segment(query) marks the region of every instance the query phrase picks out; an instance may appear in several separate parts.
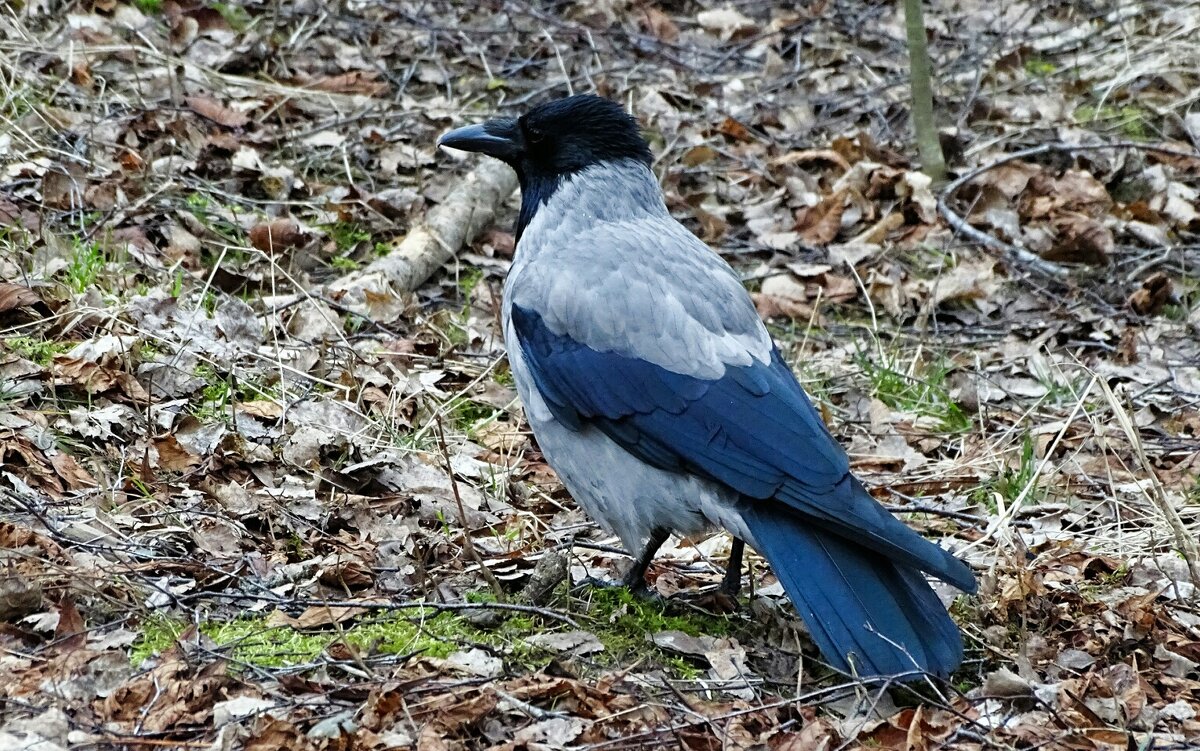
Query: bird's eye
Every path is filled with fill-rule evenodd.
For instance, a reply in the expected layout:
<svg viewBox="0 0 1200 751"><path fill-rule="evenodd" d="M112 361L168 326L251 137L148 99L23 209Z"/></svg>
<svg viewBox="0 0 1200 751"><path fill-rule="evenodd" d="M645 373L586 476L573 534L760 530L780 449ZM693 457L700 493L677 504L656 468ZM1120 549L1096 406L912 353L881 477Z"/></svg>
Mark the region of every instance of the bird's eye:
<svg viewBox="0 0 1200 751"><path fill-rule="evenodd" d="M543 131L535 128L528 128L526 134L526 139L529 144L538 144L545 140L545 135Z"/></svg>

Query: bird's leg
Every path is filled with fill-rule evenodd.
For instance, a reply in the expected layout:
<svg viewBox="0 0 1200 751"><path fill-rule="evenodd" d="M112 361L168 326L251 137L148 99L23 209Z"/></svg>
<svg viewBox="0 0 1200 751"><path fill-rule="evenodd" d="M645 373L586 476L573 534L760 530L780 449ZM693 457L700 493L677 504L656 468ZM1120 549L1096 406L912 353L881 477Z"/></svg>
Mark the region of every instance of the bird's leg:
<svg viewBox="0 0 1200 751"><path fill-rule="evenodd" d="M636 594L648 594L649 592L645 579L646 573L653 558L659 549L665 542L670 534L668 530L661 528L655 528L652 532L640 555L635 560L631 567L622 579L623 584Z"/></svg>
<svg viewBox="0 0 1200 751"><path fill-rule="evenodd" d="M734 536L725 574L718 589L720 594L736 599L741 587L741 573L744 548L744 541Z"/></svg>

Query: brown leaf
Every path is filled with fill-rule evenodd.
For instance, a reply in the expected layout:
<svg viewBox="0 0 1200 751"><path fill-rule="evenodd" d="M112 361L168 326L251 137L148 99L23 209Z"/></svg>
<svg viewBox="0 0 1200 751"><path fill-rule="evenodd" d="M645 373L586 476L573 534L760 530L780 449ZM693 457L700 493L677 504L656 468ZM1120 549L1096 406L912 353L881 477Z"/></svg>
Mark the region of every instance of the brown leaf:
<svg viewBox="0 0 1200 751"><path fill-rule="evenodd" d="M1014 161L989 170L971 182L971 185L992 187L1011 200L1023 193L1032 178L1042 173L1041 167L1020 161Z"/></svg>
<svg viewBox="0 0 1200 751"><path fill-rule="evenodd" d="M347 560L336 562L332 565L322 569L319 574L320 581L330 586L342 589L357 590L371 585L374 581L373 573L370 568L360 561Z"/></svg>
<svg viewBox="0 0 1200 751"><path fill-rule="evenodd" d="M130 374L80 359L59 355L53 360L52 371L59 385L69 384L81 386L90 394L104 393L116 390L135 403L146 404L149 400L149 396L138 381Z"/></svg>
<svg viewBox="0 0 1200 751"><path fill-rule="evenodd" d="M682 163L686 166L690 167L694 167L712 160L717 156L717 152L709 146L701 145L688 150L681 159Z"/></svg>
<svg viewBox="0 0 1200 751"><path fill-rule="evenodd" d="M26 286L7 282L0 282L0 312L35 305L41 301L40 297L33 290Z"/></svg>
<svg viewBox="0 0 1200 751"><path fill-rule="evenodd" d="M752 132L742 123L730 117L726 117L722 123L717 127L716 131L735 140L748 143L757 140Z"/></svg>
<svg viewBox="0 0 1200 751"><path fill-rule="evenodd" d="M82 207L82 193L86 182L81 169L77 166L72 164L47 170L42 179L42 195L44 204L50 207L60 209L70 209Z"/></svg>
<svg viewBox="0 0 1200 751"><path fill-rule="evenodd" d="M75 64L71 70L70 78L73 83L82 88L91 88L94 80L89 66L86 61L80 61Z"/></svg>
<svg viewBox="0 0 1200 751"><path fill-rule="evenodd" d="M645 10L645 14L642 20L647 30L659 40L668 43L677 42L680 32L676 24L663 12L656 7L648 6Z"/></svg>
<svg viewBox="0 0 1200 751"><path fill-rule="evenodd" d="M38 611L42 608L43 596L43 589L38 581L20 575L15 571L10 570L0 574L0 621L15 621Z"/></svg>
<svg viewBox="0 0 1200 751"><path fill-rule="evenodd" d="M86 626L82 617L72 599L69 595L64 595L59 603L59 620L55 632L55 638L56 644L61 651L66 652L72 651L82 648L86 642Z"/></svg>
<svg viewBox="0 0 1200 751"><path fill-rule="evenodd" d="M186 102L189 108L198 115L225 127L234 128L244 127L250 120L249 116L242 112L237 111L225 106L212 97L201 95L186 97Z"/></svg>
<svg viewBox="0 0 1200 751"><path fill-rule="evenodd" d="M795 229L800 233L803 240L810 244L823 245L832 241L841 229L841 221L845 208L844 193L839 191L823 199L819 205L801 210L798 214Z"/></svg>
<svg viewBox="0 0 1200 751"><path fill-rule="evenodd" d="M154 441L154 447L158 455L157 467L161 470L182 472L201 464L201 458L187 450L177 439L173 434Z"/></svg>
<svg viewBox="0 0 1200 751"><path fill-rule="evenodd" d="M692 210L693 215L701 225L702 233L702 239L708 243L714 243L719 241L725 235L729 228L728 223L722 218L699 207L693 207Z"/></svg>
<svg viewBox="0 0 1200 751"><path fill-rule="evenodd" d="M812 318L814 312L809 299L815 295L816 288L813 284L813 295L810 295L809 286L802 283L790 274L778 274L767 278L763 281L760 292L751 295L760 316L767 318L784 317L806 321Z"/></svg>
<svg viewBox="0 0 1200 751"><path fill-rule="evenodd" d="M1164 273L1158 272L1146 279L1139 288L1128 298L1128 306L1138 314L1144 316L1153 316L1158 314L1172 297L1173 287L1171 279Z"/></svg>
<svg viewBox="0 0 1200 751"><path fill-rule="evenodd" d="M268 617L266 625L271 626L288 627L305 630L326 627L334 624L341 623L368 612L367 608L347 606L310 606L298 616L293 618L282 611L275 611Z"/></svg>
<svg viewBox="0 0 1200 751"><path fill-rule="evenodd" d="M299 246L305 241L305 234L294 220L286 218L256 225L249 232L249 239L253 247L268 253L281 252L286 249Z"/></svg>
<svg viewBox="0 0 1200 751"><path fill-rule="evenodd" d="M379 74L374 71L351 71L338 75L313 79L306 84L308 88L334 93L355 94L370 96L379 96L389 92L389 84L377 80Z"/></svg>
<svg viewBox="0 0 1200 751"><path fill-rule="evenodd" d="M50 462L56 473L64 481L66 490L78 490L82 488L96 487L97 483L94 477L85 469L69 454L62 451L58 451L50 457Z"/></svg>
<svg viewBox="0 0 1200 751"><path fill-rule="evenodd" d="M850 171L851 165L841 153L832 149L811 149L807 150L793 151L769 161L772 166L784 166L794 164L803 164L811 162L826 162L837 166L842 172Z"/></svg>
<svg viewBox="0 0 1200 751"><path fill-rule="evenodd" d="M235 406L236 411L260 418L271 420L275 420L282 416L283 412L283 408L279 403L272 400L254 400L246 402L238 402Z"/></svg>
<svg viewBox="0 0 1200 751"><path fill-rule="evenodd" d="M1111 232L1101 221L1073 213L1061 218L1055 223L1059 233L1056 244L1042 256L1047 260L1056 262L1079 263L1095 265L1106 265L1115 243Z"/></svg>
<svg viewBox="0 0 1200 751"><path fill-rule="evenodd" d="M291 722L264 715L257 719L243 746L244 751L306 751L313 748L313 742Z"/></svg>

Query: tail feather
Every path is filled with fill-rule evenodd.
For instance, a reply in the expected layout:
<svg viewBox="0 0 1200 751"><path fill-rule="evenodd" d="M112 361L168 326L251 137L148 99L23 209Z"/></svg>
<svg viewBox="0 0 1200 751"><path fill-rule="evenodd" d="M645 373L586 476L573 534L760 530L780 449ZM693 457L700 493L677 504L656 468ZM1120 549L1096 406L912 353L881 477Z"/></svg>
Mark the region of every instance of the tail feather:
<svg viewBox="0 0 1200 751"><path fill-rule="evenodd" d="M862 676L888 676L921 671L946 677L961 663L963 651L960 632L923 576L916 570L894 562L879 553L804 523L796 514L760 501L751 504L743 516L758 551L769 561L825 658L837 669Z"/></svg>

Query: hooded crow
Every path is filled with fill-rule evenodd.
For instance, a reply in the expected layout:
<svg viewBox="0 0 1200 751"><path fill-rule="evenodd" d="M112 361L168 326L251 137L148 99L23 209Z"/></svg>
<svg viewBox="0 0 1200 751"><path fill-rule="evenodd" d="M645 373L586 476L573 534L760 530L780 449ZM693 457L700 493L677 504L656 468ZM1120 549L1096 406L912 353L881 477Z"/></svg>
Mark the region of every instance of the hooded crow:
<svg viewBox="0 0 1200 751"><path fill-rule="evenodd" d="M522 191L515 258L504 287L503 328L511 369L526 415L545 457L578 503L638 556L624 583L645 589L645 574L653 555L670 534L693 535L720 526L736 540L723 587L735 593L740 581L742 540L767 558L829 664L858 677L947 675L962 662L961 634L924 577L925 573L970 592L975 591L975 577L964 563L910 529L877 504L850 471L847 457L786 365L733 268L670 216L651 168L652 155L633 117L607 99L584 94L542 104L518 118L499 119L450 131L437 144L497 157L516 170Z"/></svg>

